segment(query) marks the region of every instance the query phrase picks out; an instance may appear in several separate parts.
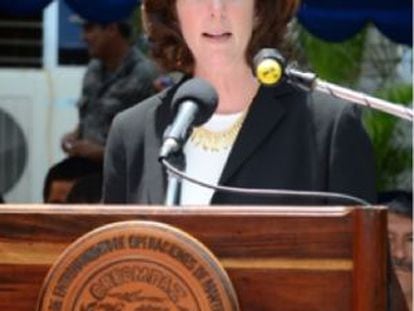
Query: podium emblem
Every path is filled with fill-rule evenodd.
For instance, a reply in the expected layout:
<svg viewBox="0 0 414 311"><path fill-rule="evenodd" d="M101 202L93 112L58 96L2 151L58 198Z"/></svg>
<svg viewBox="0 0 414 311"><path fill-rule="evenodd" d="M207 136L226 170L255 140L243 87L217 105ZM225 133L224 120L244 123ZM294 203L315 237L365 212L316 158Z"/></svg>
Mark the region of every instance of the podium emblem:
<svg viewBox="0 0 414 311"><path fill-rule="evenodd" d="M214 256L203 244L188 234L176 228L162 223L146 221L130 221L106 225L88 233L76 241L65 250L51 268L43 284L37 307L37 311L171 311L235 311L239 310L236 294L228 275Z"/></svg>

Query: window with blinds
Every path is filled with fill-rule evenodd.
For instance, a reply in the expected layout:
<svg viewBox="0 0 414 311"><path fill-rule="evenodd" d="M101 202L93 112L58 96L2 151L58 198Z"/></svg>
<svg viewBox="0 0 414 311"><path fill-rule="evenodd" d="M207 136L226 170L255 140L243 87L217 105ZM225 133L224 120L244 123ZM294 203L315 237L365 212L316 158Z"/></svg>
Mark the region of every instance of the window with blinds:
<svg viewBox="0 0 414 311"><path fill-rule="evenodd" d="M37 68L42 67L42 54L43 26L41 13L40 15L32 17L17 17L0 14L0 67L29 68Z"/></svg>

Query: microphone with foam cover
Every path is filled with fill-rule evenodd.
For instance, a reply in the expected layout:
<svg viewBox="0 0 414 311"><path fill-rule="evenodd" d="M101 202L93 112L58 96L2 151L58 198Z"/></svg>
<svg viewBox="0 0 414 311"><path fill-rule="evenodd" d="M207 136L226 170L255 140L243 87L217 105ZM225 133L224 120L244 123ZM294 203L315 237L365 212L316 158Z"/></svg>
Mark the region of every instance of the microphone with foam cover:
<svg viewBox="0 0 414 311"><path fill-rule="evenodd" d="M193 127L198 126L206 122L213 114L217 107L218 101L218 94L212 85L203 79L198 78L194 78L187 81L179 87L173 98L172 105L172 109L175 116L173 122L167 130L164 136L164 141L160 151L159 158L161 160L180 150L190 134Z"/></svg>

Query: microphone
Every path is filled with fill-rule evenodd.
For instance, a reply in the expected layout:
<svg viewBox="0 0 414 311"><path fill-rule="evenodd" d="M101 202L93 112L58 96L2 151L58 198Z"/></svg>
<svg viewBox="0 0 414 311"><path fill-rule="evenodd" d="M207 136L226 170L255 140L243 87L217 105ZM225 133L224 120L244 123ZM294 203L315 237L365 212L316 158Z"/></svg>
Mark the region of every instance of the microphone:
<svg viewBox="0 0 414 311"><path fill-rule="evenodd" d="M281 54L275 49L268 48L264 48L259 51L256 55L253 60L254 68L254 73L257 78L262 85L269 86L274 86L278 84L282 79L285 73L285 60Z"/></svg>
<svg viewBox="0 0 414 311"><path fill-rule="evenodd" d="M198 78L193 78L182 84L178 89L173 98L171 107L175 117L172 124L167 129L164 135L164 139L163 144L160 150L159 161L170 156L170 155L179 151L189 136L193 127L205 123L212 115L216 109L218 102L218 95L215 89L205 80Z"/></svg>
<svg viewBox="0 0 414 311"><path fill-rule="evenodd" d="M260 50L253 59L254 73L258 80L262 85L271 87L276 86L284 79L290 84L308 92L316 91L357 104L378 110L403 119L413 122L414 116L414 110L399 104L396 104L339 86L319 79L316 74L309 72L303 72L297 69L291 64L287 65L283 56L279 53L277 49L267 48Z"/></svg>

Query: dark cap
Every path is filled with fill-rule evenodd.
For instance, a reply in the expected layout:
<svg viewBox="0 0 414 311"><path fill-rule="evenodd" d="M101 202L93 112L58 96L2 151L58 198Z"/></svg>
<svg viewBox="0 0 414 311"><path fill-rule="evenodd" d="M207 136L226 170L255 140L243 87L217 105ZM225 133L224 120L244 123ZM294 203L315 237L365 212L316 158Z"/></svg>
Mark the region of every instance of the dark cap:
<svg viewBox="0 0 414 311"><path fill-rule="evenodd" d="M115 20L111 22L102 22L98 21L90 20L84 18L78 14L73 14L69 16L69 22L81 26L83 26L87 24L92 24L107 25L112 23L116 23L131 27L132 25L131 19L130 17L119 20Z"/></svg>
<svg viewBox="0 0 414 311"><path fill-rule="evenodd" d="M96 25L105 26L114 23L118 25L119 32L120 32L123 37L129 40L132 36L133 30L132 18L128 17L120 20L116 20L109 22L102 22L90 20L86 19L81 16L77 14L73 14L69 17L69 21L72 23L83 27L87 25Z"/></svg>

